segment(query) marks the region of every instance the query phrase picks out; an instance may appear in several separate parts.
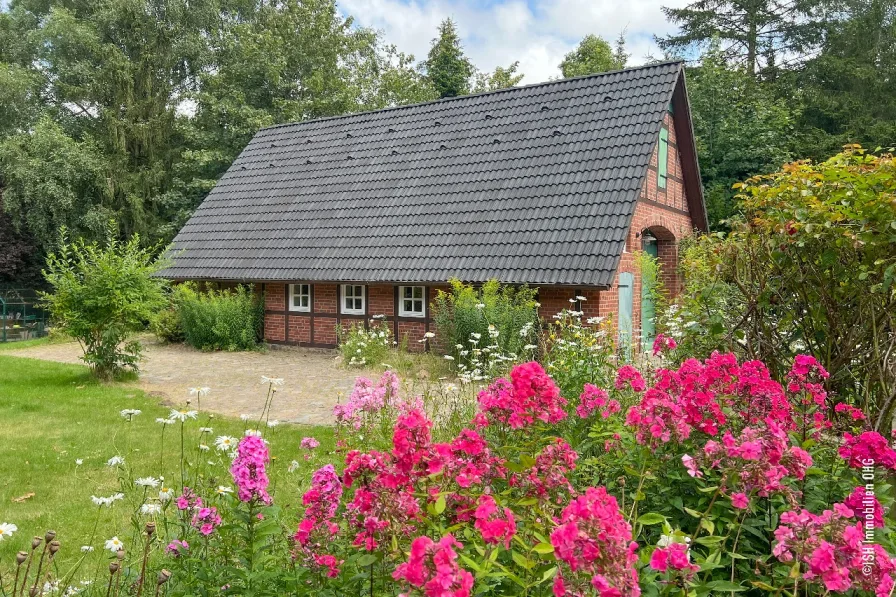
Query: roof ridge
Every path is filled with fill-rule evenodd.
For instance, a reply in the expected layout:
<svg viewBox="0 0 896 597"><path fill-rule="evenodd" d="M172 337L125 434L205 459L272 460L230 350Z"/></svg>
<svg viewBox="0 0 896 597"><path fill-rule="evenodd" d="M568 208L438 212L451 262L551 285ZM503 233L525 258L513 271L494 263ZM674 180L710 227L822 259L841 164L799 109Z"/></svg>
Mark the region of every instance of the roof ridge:
<svg viewBox="0 0 896 597"><path fill-rule="evenodd" d="M589 79L593 79L621 73L660 67L676 64L683 65L685 61L678 59L674 59L632 67L574 77L557 79L524 85L505 88L427 101L362 111L298 121L280 123L260 128L256 133L263 131L286 127L315 123L400 110L461 100L477 97L500 94L509 92Z"/></svg>

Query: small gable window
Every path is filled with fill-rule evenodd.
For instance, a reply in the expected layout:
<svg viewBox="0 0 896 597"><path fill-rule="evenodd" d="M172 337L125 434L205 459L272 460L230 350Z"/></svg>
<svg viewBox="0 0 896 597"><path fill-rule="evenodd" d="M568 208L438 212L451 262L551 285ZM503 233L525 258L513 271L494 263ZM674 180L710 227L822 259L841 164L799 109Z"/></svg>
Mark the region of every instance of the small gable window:
<svg viewBox="0 0 896 597"><path fill-rule="evenodd" d="M658 150L658 169L657 184L660 189L665 189L667 185L668 173L668 129L664 127L661 129Z"/></svg>
<svg viewBox="0 0 896 597"><path fill-rule="evenodd" d="M341 313L346 314L361 315L365 314L365 286L361 285L342 285L342 304Z"/></svg>
<svg viewBox="0 0 896 597"><path fill-rule="evenodd" d="M421 286L399 286L399 315L406 317L425 317L425 287Z"/></svg>
<svg viewBox="0 0 896 597"><path fill-rule="evenodd" d="M311 288L310 284L289 284L289 311L310 312L311 308Z"/></svg>

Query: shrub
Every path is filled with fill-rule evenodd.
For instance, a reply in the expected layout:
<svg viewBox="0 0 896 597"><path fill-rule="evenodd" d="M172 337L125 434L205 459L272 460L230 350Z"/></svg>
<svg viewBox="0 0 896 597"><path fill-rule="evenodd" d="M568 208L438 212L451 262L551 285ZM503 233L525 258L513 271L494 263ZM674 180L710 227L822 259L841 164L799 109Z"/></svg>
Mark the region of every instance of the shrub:
<svg viewBox="0 0 896 597"><path fill-rule="evenodd" d="M169 343L181 343L185 340L184 332L177 309L173 306L156 313L151 320L150 324L150 328L157 337L164 342Z"/></svg>
<svg viewBox="0 0 896 597"><path fill-rule="evenodd" d="M532 356L537 347L535 343L539 327L538 304L535 299L537 291L526 286L514 287L501 284L493 280L484 284L478 289L457 280L451 280L451 292L439 291L434 302L434 318L437 330L439 343L447 349L461 376L466 379L480 381L505 372L512 363L521 361Z"/></svg>
<svg viewBox="0 0 896 597"><path fill-rule="evenodd" d="M127 370L137 371L141 350L141 343L131 338L134 333L143 329L155 311L163 306L165 281L153 276L163 265L153 258L151 249L141 248L139 236L135 236L125 243L112 239L105 246L79 241L69 244L64 242L60 250L49 255L44 275L53 291L41 294L45 306L52 316L53 324L63 332L78 340L84 352L83 358L96 376L105 379L113 378Z"/></svg>
<svg viewBox="0 0 896 597"><path fill-rule="evenodd" d="M888 431L896 403L896 258L893 251L893 232L896 222L893 197L896 192L896 162L891 155L873 156L854 145L823 163L799 162L787 165L778 173L754 177L737 186L744 219L732 223L732 232L726 237L712 236L697 242L687 254L685 295L680 313L688 336L681 345L697 350L711 345L768 363L776 378L784 375L795 354L806 352L817 355L831 375L825 385L842 400L861 406L872 416L877 430Z"/></svg>
<svg viewBox="0 0 896 597"><path fill-rule="evenodd" d="M183 332L186 343L201 350L224 350L229 351L252 350L259 347L263 321L263 301L253 294L252 287L240 285L233 289L201 291L195 283L178 284L175 290L173 300Z"/></svg>
<svg viewBox="0 0 896 597"><path fill-rule="evenodd" d="M378 366L382 364L388 351L393 345L392 331L387 323L381 319L374 318L369 321L369 328L365 328L364 323L353 323L346 329L342 327L337 328L338 347L344 364L350 367Z"/></svg>

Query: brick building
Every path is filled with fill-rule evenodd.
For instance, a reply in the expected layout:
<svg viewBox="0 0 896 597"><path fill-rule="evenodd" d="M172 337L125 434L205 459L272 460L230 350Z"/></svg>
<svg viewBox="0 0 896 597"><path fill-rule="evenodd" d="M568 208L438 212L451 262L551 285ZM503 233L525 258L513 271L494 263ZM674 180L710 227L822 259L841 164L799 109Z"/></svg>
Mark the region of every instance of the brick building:
<svg viewBox="0 0 896 597"><path fill-rule="evenodd" d="M265 339L271 343L334 347L337 326L385 315L396 336L414 347L431 325L431 299L450 277L477 284L491 279L537 287L544 317L570 306L570 297L586 296L580 306L586 316L613 315L623 336L651 336L649 293L644 292L634 255L642 249L658 257L666 289L677 292L677 240L707 225L682 63L666 63L383 110L271 127L259 131L176 237L173 265L163 273L173 280L253 283L265 293Z"/></svg>

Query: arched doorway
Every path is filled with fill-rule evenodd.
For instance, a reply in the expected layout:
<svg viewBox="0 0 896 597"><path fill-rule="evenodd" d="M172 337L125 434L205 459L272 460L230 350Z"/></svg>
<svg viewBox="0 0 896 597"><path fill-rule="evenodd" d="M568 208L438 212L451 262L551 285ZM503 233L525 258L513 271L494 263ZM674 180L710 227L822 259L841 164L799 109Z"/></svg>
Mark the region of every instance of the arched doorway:
<svg viewBox="0 0 896 597"><path fill-rule="evenodd" d="M653 226L642 231L640 235L641 241L641 250L659 266L655 271L641 271L640 314L640 335L641 345L644 350L649 350L656 336L657 297L660 292L674 294L677 290L675 272L677 260L675 237L668 229L660 226Z"/></svg>
<svg viewBox="0 0 896 597"><path fill-rule="evenodd" d="M656 289L656 281L642 271L641 282L641 337L642 347L645 351L651 346L656 336L656 299L655 295ZM644 253L655 260L658 259L658 240L648 229L642 235L642 249Z"/></svg>
<svg viewBox="0 0 896 597"><path fill-rule="evenodd" d="M633 337L633 305L634 277L632 273L628 272L620 272L618 279L618 323L617 327L619 352L630 359Z"/></svg>

